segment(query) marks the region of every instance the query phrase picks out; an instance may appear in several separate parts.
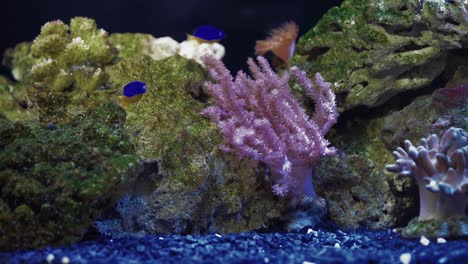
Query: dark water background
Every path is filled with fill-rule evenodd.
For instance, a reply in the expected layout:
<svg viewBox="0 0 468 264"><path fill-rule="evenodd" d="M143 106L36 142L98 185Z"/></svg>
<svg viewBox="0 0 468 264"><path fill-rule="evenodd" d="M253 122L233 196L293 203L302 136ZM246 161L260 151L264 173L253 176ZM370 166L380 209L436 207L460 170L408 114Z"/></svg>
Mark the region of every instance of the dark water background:
<svg viewBox="0 0 468 264"><path fill-rule="evenodd" d="M228 37L221 42L226 48L227 53L224 60L230 70L236 71L245 67L246 58L254 55L253 51L256 40L264 38L270 29L290 20L296 21L300 27L300 36L313 26L328 9L341 3L339 0L82 0L78 1L56 0L39 0L33 1L19 0L1 1L0 8L0 55L7 48L23 41L31 41L39 34L41 25L48 21L60 19L68 24L70 19L75 16L85 16L95 19L99 28L103 28L110 33L121 32L136 32L149 33L155 36L170 36L179 41L185 40L186 34L191 32L194 27L203 24L212 24L226 31ZM8 72L6 68L1 65L0 73L4 74Z"/></svg>

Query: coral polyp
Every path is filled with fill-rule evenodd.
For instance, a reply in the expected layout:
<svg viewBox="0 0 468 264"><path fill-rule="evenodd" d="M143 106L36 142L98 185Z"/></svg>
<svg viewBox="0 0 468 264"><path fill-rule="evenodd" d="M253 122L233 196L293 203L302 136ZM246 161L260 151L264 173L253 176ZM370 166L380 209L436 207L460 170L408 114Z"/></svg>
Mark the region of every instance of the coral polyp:
<svg viewBox="0 0 468 264"><path fill-rule="evenodd" d="M452 127L445 132L440 140L438 136L434 134L426 138L421 139L420 144L416 148L408 139L404 143L404 148L399 147L393 154L396 160L396 164L386 166L387 170L398 173L402 176L413 176L418 183L420 198L420 209L419 220L438 219L444 219L456 216L464 216L468 202L468 133L459 128Z"/></svg>

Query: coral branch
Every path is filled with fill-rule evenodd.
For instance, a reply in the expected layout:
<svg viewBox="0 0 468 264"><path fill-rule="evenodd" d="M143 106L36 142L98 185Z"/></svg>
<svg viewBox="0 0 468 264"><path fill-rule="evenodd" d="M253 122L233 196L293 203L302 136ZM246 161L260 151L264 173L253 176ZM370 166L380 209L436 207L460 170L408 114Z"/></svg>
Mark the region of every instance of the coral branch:
<svg viewBox="0 0 468 264"><path fill-rule="evenodd" d="M237 153L241 157L250 157L261 161L268 165L274 175L275 186L272 188L277 195L284 196L292 190L295 194L304 193L315 196L312 185L306 190L296 191L311 175L305 177L294 175L296 171L307 174L309 170L318 160L320 156L335 154L335 149L330 147L324 136L336 122L338 115L335 104L335 97L330 84L325 82L318 73L313 82L308 79L305 74L296 67L292 67L292 72L298 83L305 87L306 93L315 103L315 115L310 119L288 87L289 75L280 77L273 71L265 58L258 56L258 64L253 60L249 58L248 63L253 79L249 77L243 72L239 72L234 80L222 62L211 57L203 58L215 83L208 83L207 86L215 101L215 105L205 109L202 114L209 116L217 125L225 139L225 143L222 147L225 151Z"/></svg>

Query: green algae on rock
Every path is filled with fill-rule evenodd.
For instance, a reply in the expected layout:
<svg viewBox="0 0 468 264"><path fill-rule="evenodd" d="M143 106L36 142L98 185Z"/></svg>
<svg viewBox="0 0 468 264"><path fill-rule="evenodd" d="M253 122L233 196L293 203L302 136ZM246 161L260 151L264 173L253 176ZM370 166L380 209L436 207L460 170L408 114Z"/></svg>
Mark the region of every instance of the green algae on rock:
<svg viewBox="0 0 468 264"><path fill-rule="evenodd" d="M148 205L153 213L146 223L155 228L151 232L162 234L186 234L190 233L201 234L213 232L224 233L241 232L249 230L255 230L269 225L274 221L279 219L284 204L276 202L271 192L265 186L269 184L262 176L263 171L258 171L256 162L239 161L234 157L224 156L226 157L214 157L208 160L210 168L209 174L205 175L197 187L190 191L175 191L170 181L162 181L160 186L148 197Z"/></svg>
<svg viewBox="0 0 468 264"><path fill-rule="evenodd" d="M422 96L417 98L410 104L399 111L395 111L384 118L385 124L381 132L381 138L387 149L392 150L399 146L403 145L404 140L408 139L413 142L418 142L420 138L425 137L433 133L439 135L451 126L468 129L468 120L464 113L468 104L464 107L450 107L446 106L442 108L434 106L434 99L429 96Z"/></svg>
<svg viewBox="0 0 468 264"><path fill-rule="evenodd" d="M153 228L141 225L149 233L175 233L208 232L213 229L222 232L235 232L255 229L267 224L271 219L278 218L281 206L277 205L268 187L269 182L265 180L263 174L259 172L257 163L246 160L241 161L221 153L216 149L221 139L215 126L198 113L205 107L206 95L203 90L203 84L207 77L206 70L193 60L188 60L178 55L162 60L155 61L148 56L129 55L107 71L117 88L131 81L138 80L146 83L148 90L138 103L126 106L127 116L126 128L133 134L132 141L136 146L139 155L160 161L159 173L162 177L146 197L153 216L147 218Z"/></svg>
<svg viewBox="0 0 468 264"><path fill-rule="evenodd" d="M421 236L425 236L431 238L437 238L441 237L448 238L464 238L468 237L468 218L464 217L455 217L441 220L437 219L438 220L433 219L429 220L421 221L416 217L409 222L407 226L402 231L402 235L407 238L420 238Z"/></svg>
<svg viewBox="0 0 468 264"><path fill-rule="evenodd" d="M108 89L108 76L105 72L105 67L114 63L117 57L117 51L108 43L108 34L103 30L97 28L93 20L81 17L71 19L70 26L59 20L46 23L41 29L40 35L31 43L21 43L14 49L6 53L6 64L11 67L14 78L21 84L26 85L31 103L31 110L42 122L59 122L66 121L74 116L98 105L109 98L109 94L113 92Z"/></svg>
<svg viewBox="0 0 468 264"><path fill-rule="evenodd" d="M125 112L117 105L111 102L88 113L76 116L68 122L56 126L43 124L35 121L12 122L0 119L0 228L2 235L0 246L1 250L10 250L36 248L48 245L59 245L79 241L92 223L103 211L109 208L122 192L124 187L132 181L139 164L139 157L133 154L134 150L124 131Z"/></svg>
<svg viewBox="0 0 468 264"><path fill-rule="evenodd" d="M199 113L204 105L192 97L190 92L200 89L206 77L205 70L195 62L176 56L160 61L156 61L146 56L137 57L130 59L124 59L114 67L110 68L108 72L116 87L122 87L131 81L138 80L146 83L147 92L138 103L126 106L127 118L126 126L135 136L131 139L137 147L137 153L148 158L160 160L162 173L170 174L171 179L188 184L195 184L206 172L206 165L203 169L203 156L210 152L218 138L216 130Z"/></svg>
<svg viewBox="0 0 468 264"><path fill-rule="evenodd" d="M333 83L341 110L346 110L361 106L374 107L382 104L400 92L422 88L430 84L442 73L449 63L447 56L449 52L463 49L463 42L468 35L468 23L462 1L422 1L421 9L418 9L419 0L392 0L388 1L354 0L345 0L341 6L330 9L315 26L299 39L293 63L305 69L310 76L319 71L326 80Z"/></svg>
<svg viewBox="0 0 468 264"><path fill-rule="evenodd" d="M28 101L27 93L25 87L20 85L15 86L12 82L5 77L0 75L0 115L9 120L14 121L28 119L30 116L29 112L26 110Z"/></svg>

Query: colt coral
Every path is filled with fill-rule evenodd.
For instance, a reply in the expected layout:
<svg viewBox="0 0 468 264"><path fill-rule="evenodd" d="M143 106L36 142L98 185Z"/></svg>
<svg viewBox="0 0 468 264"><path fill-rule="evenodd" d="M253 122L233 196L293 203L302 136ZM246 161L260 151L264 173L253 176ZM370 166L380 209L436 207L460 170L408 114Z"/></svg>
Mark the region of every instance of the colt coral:
<svg viewBox="0 0 468 264"><path fill-rule="evenodd" d="M416 180L419 186L420 202L420 211L419 220L436 219L444 219L454 216L464 216L468 203L468 133L459 128L453 127L444 132L440 141L435 133L427 138L422 138L419 146L414 147L408 139L404 143L405 149L400 147L392 153L396 159L396 164L389 165L385 166L388 171L398 173L404 176L413 176Z"/></svg>
<svg viewBox="0 0 468 264"><path fill-rule="evenodd" d="M274 184L273 189L274 193L280 196L285 196L289 193L295 196L304 195L317 197L312 182L312 166L316 164L321 156L334 154L335 150L324 137L331 127L336 122L338 115L335 103L335 97L330 84L324 81L320 74L316 74L314 82L308 79L304 72L295 67L291 69L292 73L297 81L304 87L308 96L315 102L315 113L311 119L288 88L289 75L280 77L273 71L265 58L260 56L257 58L259 65L249 58L248 63L253 79L247 76L244 72L240 71L234 80L222 62L211 57L205 57L204 60L215 83L208 83L207 87L214 98L216 105L207 108L201 113L210 117L217 125L224 138L225 143L222 147L224 151L237 153L241 157L250 157L263 162L269 166Z"/></svg>

